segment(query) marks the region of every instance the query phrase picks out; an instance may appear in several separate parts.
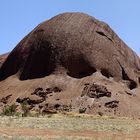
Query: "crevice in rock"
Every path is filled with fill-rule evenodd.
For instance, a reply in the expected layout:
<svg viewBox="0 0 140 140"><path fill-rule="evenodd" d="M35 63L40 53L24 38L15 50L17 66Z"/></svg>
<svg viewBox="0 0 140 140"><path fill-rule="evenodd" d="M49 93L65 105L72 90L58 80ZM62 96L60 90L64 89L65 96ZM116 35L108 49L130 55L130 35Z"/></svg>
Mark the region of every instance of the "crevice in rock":
<svg viewBox="0 0 140 140"><path fill-rule="evenodd" d="M11 98L12 94L11 94L7 96L2 98L1 100L0 98L0 102L5 103L3 104L7 104L9 99Z"/></svg>
<svg viewBox="0 0 140 140"><path fill-rule="evenodd" d="M106 37L108 39L112 42L113 42L111 38L107 36L104 32L100 31L97 31L95 32L102 36Z"/></svg>
<svg viewBox="0 0 140 140"><path fill-rule="evenodd" d="M17 98L16 102L20 103L27 102L29 105L42 103L44 100L43 98L34 100L35 99L30 99L29 97L25 98L27 97L23 98Z"/></svg>
<svg viewBox="0 0 140 140"><path fill-rule="evenodd" d="M114 100L106 103L105 102L105 107L110 108L117 108L119 103L119 101Z"/></svg>
<svg viewBox="0 0 140 140"><path fill-rule="evenodd" d="M137 88L137 83L135 81L131 80L130 81L129 87L131 90Z"/></svg>
<svg viewBox="0 0 140 140"><path fill-rule="evenodd" d="M128 75L125 71L123 67L120 63L118 60L118 62L122 70L122 79L128 81L129 81L128 88L131 90L137 88L137 82L133 81L135 80L130 79Z"/></svg>
<svg viewBox="0 0 140 140"><path fill-rule="evenodd" d="M122 66L121 65L122 71L122 79L125 80L130 80L127 74Z"/></svg>
<svg viewBox="0 0 140 140"><path fill-rule="evenodd" d="M57 87L47 88L46 90L42 90L44 89L40 87L36 89L35 90L32 94L31 92L31 95L35 95L45 99L48 98L48 94L61 92L63 90L61 89L60 88L56 86Z"/></svg>
<svg viewBox="0 0 140 140"><path fill-rule="evenodd" d="M129 81L128 88L131 90L136 88L137 87L137 83L133 80L129 78L129 77L125 71L123 67L121 67L122 69L122 79L125 80Z"/></svg>
<svg viewBox="0 0 140 140"><path fill-rule="evenodd" d="M140 76L138 79L140 85Z"/></svg>
<svg viewBox="0 0 140 140"><path fill-rule="evenodd" d="M56 109L57 109L62 105L58 104L55 104L54 107Z"/></svg>

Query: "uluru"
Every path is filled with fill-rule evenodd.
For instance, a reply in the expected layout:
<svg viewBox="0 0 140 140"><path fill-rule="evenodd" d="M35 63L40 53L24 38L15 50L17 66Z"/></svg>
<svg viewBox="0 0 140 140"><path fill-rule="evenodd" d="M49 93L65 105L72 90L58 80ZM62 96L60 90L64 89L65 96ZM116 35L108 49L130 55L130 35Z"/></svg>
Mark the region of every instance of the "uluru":
<svg viewBox="0 0 140 140"><path fill-rule="evenodd" d="M47 113L52 112L73 112L93 114L99 114L113 116L138 117L140 114L139 108L140 104L140 95L139 91L140 85L140 59L138 55L123 42L115 32L111 29L109 25L87 14L75 12L71 13L62 13L40 24L19 42L15 48L9 53L0 56L0 109L1 111L8 105L15 103L20 111L21 103L26 101L31 111Z"/></svg>

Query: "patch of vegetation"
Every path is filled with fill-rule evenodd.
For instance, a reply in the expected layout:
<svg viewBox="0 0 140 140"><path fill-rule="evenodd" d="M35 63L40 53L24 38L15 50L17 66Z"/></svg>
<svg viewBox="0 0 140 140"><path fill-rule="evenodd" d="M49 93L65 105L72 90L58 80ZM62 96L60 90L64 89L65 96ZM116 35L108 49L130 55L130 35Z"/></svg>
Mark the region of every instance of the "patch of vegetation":
<svg viewBox="0 0 140 140"><path fill-rule="evenodd" d="M22 112L22 117L26 117L30 115L30 111L28 107L28 102L27 101L23 101L25 102L21 103L21 107L23 114Z"/></svg>
<svg viewBox="0 0 140 140"><path fill-rule="evenodd" d="M17 114L16 110L17 106L14 104L10 105L12 106L8 106L3 109L3 111L2 115L11 116L13 116Z"/></svg>

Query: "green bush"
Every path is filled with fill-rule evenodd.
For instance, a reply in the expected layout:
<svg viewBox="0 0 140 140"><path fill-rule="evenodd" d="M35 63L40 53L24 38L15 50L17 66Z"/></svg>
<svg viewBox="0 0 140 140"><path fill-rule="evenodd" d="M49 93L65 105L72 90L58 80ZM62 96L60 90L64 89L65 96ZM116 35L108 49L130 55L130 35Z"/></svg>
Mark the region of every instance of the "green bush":
<svg viewBox="0 0 140 140"><path fill-rule="evenodd" d="M3 109L3 113L1 114L8 116L14 116L16 114L16 110L17 106L14 104L10 105L12 106L7 106L7 107Z"/></svg>
<svg viewBox="0 0 140 140"><path fill-rule="evenodd" d="M29 116L30 112L30 110L29 110L27 101L23 101L25 102L21 103L21 108L23 112L22 116L25 117Z"/></svg>

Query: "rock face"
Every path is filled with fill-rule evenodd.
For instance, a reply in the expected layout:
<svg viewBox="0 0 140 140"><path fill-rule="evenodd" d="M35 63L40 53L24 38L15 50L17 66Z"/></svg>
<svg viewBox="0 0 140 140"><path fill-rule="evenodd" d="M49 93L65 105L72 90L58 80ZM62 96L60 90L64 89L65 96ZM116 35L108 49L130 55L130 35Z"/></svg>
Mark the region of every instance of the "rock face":
<svg viewBox="0 0 140 140"><path fill-rule="evenodd" d="M94 18L88 15L81 13L65 13L57 16L49 20L44 22L39 25L20 42L16 47L10 54L8 58L3 65L0 70L0 76L1 80L2 80L18 72L19 72L19 79L23 80L43 77L54 73L61 67L65 68L63 70L70 76L76 78L81 78L92 74L97 71L100 71L104 76L109 77L113 77L117 80L128 80L130 88L135 88L138 84L139 78L137 73L139 72L140 68L140 61L137 55L129 48L126 45L111 29L108 25L103 22L101 22Z"/></svg>
<svg viewBox="0 0 140 140"><path fill-rule="evenodd" d="M1 66L6 59L8 57L9 53L5 53L7 54L0 55L0 68Z"/></svg>
<svg viewBox="0 0 140 140"><path fill-rule="evenodd" d="M107 24L96 19L86 14L80 13L64 13L40 24L22 40L8 56L3 63L3 59L0 68L0 102L4 107L3 99L7 103L15 102L20 103L26 101L31 107L29 108L36 108L36 106L44 112L48 112L49 109L61 110L74 111L79 109L79 112L98 113L102 112L107 115L112 112L121 116L139 116L139 104L140 96L133 93L131 90L135 91L139 88L140 76L140 59L114 32ZM136 102L131 107L132 102Z"/></svg>

